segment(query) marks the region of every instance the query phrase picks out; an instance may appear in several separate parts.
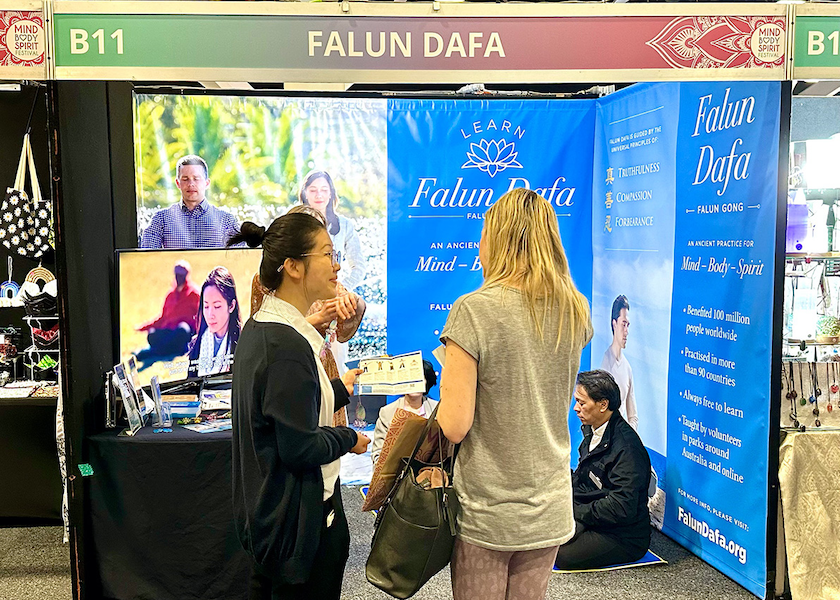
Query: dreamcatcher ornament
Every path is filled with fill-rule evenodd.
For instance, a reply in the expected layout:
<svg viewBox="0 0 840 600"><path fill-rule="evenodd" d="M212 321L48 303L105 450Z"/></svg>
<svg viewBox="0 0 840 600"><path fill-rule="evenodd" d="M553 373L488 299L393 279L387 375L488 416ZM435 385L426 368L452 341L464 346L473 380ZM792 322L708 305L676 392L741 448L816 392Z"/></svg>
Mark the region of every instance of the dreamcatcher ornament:
<svg viewBox="0 0 840 600"><path fill-rule="evenodd" d="M24 137L23 146L14 185L7 189L6 195L0 207L0 243L14 253L30 259L38 259L51 247L52 211L48 200L43 199L35 168L28 132ZM32 193L31 201L24 189L28 167Z"/></svg>
<svg viewBox="0 0 840 600"><path fill-rule="evenodd" d="M23 300L19 297L20 287L12 278L12 257L8 255L7 260L8 277L7 281L0 283L0 307L24 307Z"/></svg>

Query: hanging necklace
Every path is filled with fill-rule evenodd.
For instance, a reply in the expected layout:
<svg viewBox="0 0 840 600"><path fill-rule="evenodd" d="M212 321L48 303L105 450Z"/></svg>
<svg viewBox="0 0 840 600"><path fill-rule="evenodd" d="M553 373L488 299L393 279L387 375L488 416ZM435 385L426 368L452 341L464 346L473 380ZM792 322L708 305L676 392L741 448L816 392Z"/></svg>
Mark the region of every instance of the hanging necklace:
<svg viewBox="0 0 840 600"><path fill-rule="evenodd" d="M803 406L807 404L807 399L803 382L803 367L801 361L798 365L799 383L800 387L799 389L800 393L799 402L800 406Z"/></svg>
<svg viewBox="0 0 840 600"><path fill-rule="evenodd" d="M830 365L831 371L831 378L833 381L829 388L829 394L828 399L827 410L830 414L832 412L833 408L831 400L831 395L838 392L838 386L836 382L836 364L832 361ZM828 368L828 362L827 364L827 370Z"/></svg>
<svg viewBox="0 0 840 600"><path fill-rule="evenodd" d="M814 386L814 402L817 402L822 393L820 386L819 388L818 373L818 363L815 355L815 362L813 366L813 372L812 374Z"/></svg>
<svg viewBox="0 0 840 600"><path fill-rule="evenodd" d="M787 371L783 365L782 373L783 379L787 392L786 397L790 403L790 408L789 419L792 423L794 427L799 428L799 423L797 418L795 401L797 394L793 384L793 363L791 362Z"/></svg>
<svg viewBox="0 0 840 600"><path fill-rule="evenodd" d="M799 380L800 390L800 394L799 399L800 405L804 406L807 402L804 385L803 384L803 368L802 363L798 363ZM805 431L805 425L800 423L798 427L800 431Z"/></svg>
<svg viewBox="0 0 840 600"><path fill-rule="evenodd" d="M817 371L818 363L814 362L813 365L809 362L809 373L811 377L812 396L808 399L814 406L812 413L815 418L815 426L818 427L820 426L819 414L818 399L821 394L821 391L818 386L817 375Z"/></svg>

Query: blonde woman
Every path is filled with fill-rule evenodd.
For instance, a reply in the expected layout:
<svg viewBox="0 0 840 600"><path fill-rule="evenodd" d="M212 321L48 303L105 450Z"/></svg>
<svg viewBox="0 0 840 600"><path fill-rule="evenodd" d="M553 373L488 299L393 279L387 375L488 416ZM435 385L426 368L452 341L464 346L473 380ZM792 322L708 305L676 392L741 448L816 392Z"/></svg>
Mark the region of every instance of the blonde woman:
<svg viewBox="0 0 840 600"><path fill-rule="evenodd" d="M588 301L574 286L559 234L556 214L546 199L528 189L515 189L502 196L486 213L479 254L485 277L481 288L456 300L440 338L447 348L437 420L448 439L462 444L455 467L455 487L461 506L458 535L451 565L454 599L511 600L543 599L558 546L571 539L575 531L570 472L570 438L567 420L582 349L593 336Z"/></svg>

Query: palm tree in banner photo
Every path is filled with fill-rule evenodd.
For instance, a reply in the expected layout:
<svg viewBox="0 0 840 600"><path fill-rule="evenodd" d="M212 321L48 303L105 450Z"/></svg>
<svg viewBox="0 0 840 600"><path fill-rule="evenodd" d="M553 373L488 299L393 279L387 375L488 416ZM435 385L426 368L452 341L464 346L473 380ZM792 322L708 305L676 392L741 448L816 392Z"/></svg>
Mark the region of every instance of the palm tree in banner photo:
<svg viewBox="0 0 840 600"><path fill-rule="evenodd" d="M136 96L134 106L134 151L136 191L139 206L158 207L165 204L168 197L177 192L173 177L168 172L169 158L166 152L168 133L163 122L164 105L150 100L143 100L144 96Z"/></svg>
<svg viewBox="0 0 840 600"><path fill-rule="evenodd" d="M230 108L236 120L233 142L226 153L212 169L211 177L217 177L219 188L235 193L238 187L238 203L224 196L220 201L235 212L242 209L241 219L254 217L257 222L268 224L295 202L296 162L297 151L293 140L306 134L306 124L295 119L293 107L284 107L270 99L266 101L256 98L248 98Z"/></svg>
<svg viewBox="0 0 840 600"><path fill-rule="evenodd" d="M212 96L139 96L135 113L136 146L137 162L144 175L138 213L149 212L176 202L179 195L173 185L154 187L175 177L172 171L178 158L186 154L197 154L207 160L211 182L210 199L214 204L225 207L241 220L251 219L257 222L268 222L283 212L279 207L288 207L295 185L295 152L291 131L297 127L290 107L280 105L271 99Z"/></svg>

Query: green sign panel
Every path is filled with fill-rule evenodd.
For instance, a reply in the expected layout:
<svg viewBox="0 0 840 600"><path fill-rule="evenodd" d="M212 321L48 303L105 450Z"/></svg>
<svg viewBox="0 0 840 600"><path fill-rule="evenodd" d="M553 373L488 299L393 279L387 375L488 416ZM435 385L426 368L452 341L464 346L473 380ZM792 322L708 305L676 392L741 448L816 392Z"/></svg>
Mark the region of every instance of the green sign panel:
<svg viewBox="0 0 840 600"><path fill-rule="evenodd" d="M831 76L830 71L835 70L834 77L840 76L840 16L798 16L795 23L794 62L794 77L801 76L809 71L796 72L803 69L809 70L816 69L819 71L812 71L813 75Z"/></svg>
<svg viewBox="0 0 840 600"><path fill-rule="evenodd" d="M57 67L121 67L232 68L241 67L243 55L248 57L248 66L252 68L270 68L278 66L278 58L273 51L295 32L297 16L279 19L242 15L125 15L94 14L55 14L55 47ZM288 66L290 56L281 61Z"/></svg>

